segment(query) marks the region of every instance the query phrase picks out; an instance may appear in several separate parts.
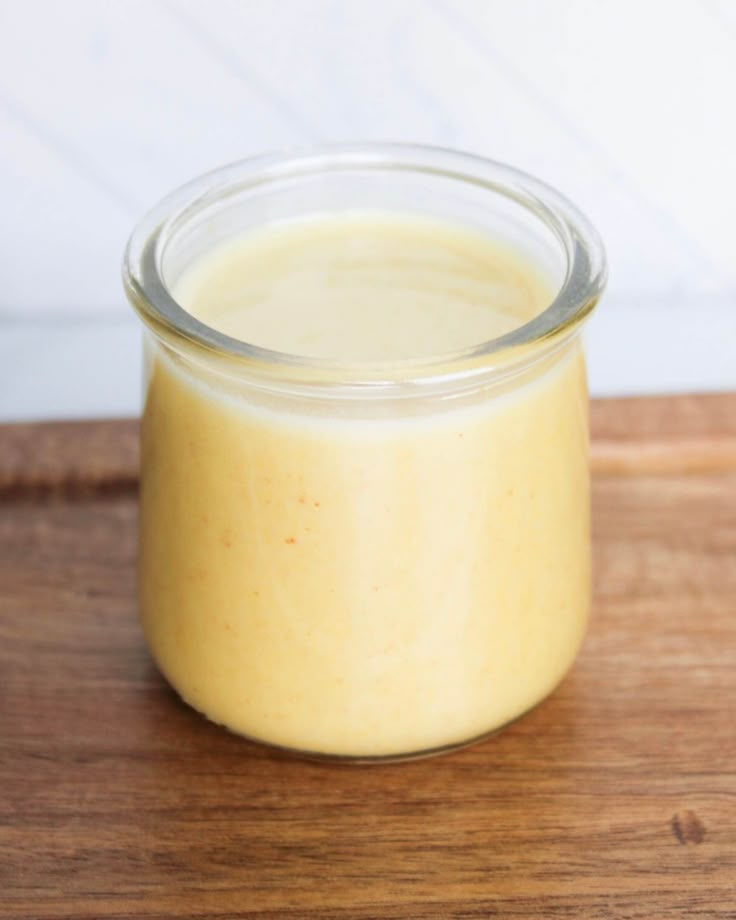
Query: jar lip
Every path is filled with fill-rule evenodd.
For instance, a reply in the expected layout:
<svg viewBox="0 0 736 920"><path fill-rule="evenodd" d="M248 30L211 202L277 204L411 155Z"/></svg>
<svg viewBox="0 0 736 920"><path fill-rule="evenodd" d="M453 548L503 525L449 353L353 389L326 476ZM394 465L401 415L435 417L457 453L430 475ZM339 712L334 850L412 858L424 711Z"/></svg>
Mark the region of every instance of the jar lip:
<svg viewBox="0 0 736 920"><path fill-rule="evenodd" d="M605 249L597 232L579 209L553 188L525 172L490 159L445 148L412 144L368 142L312 146L247 158L199 176L166 196L139 221L127 244L123 264L123 283L129 299L145 324L172 346L221 360L239 372L306 385L340 385L361 388L463 380L480 375L503 376L563 345L578 329L598 302L606 281ZM228 194L261 187L276 180L291 179L338 171L402 171L464 182L508 198L540 220L561 244L566 260L566 273L558 292L542 313L502 336L452 352L385 362L375 361L347 362L296 355L256 346L224 334L195 318L174 300L162 276L161 261L168 236L202 208Z"/></svg>

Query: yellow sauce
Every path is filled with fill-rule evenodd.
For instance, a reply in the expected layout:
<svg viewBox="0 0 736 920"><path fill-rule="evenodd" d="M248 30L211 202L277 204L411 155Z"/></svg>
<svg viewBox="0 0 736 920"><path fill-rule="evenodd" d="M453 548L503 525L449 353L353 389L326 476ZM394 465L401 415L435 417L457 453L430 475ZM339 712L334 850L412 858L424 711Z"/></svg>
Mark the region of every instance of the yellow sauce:
<svg viewBox="0 0 736 920"><path fill-rule="evenodd" d="M140 572L141 615L150 649L163 672L185 700L216 722L256 739L305 751L352 756L399 755L466 741L509 722L543 698L565 674L584 634L589 598L589 510L587 456L587 398L583 357L576 341L517 384L464 399L402 403L376 415L342 405L334 410L287 397L265 400L216 380L152 342L148 345L149 381L143 423ZM354 216L321 218L263 230L213 251L186 273L173 293L186 310L215 328L259 346L315 357L378 361L433 355L472 345L516 327L541 311L551 299L550 286L514 253L468 230L419 218Z"/></svg>

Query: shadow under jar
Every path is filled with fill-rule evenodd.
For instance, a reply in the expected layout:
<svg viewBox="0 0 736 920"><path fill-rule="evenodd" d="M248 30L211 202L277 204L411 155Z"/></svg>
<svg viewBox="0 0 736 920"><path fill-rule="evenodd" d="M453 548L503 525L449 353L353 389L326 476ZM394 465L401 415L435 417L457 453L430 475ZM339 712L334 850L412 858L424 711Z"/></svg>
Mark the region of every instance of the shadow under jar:
<svg viewBox="0 0 736 920"><path fill-rule="evenodd" d="M145 325L145 402L142 424L139 590L142 623L150 650L163 674L185 700L212 720L250 738L306 755L361 760L412 758L461 746L499 729L543 699L566 674L584 637L590 597L590 533L586 378L579 333L602 292L605 272L602 244L584 217L553 189L507 166L455 152L414 146L365 144L247 160L197 179L166 198L140 223L130 240L123 269L127 295ZM184 309L179 291L190 270L234 240L257 240L266 228L301 233L303 242L324 219L390 221L391 216L425 229L442 225L493 253L513 251L550 292L538 311L495 337L429 353L348 357L301 353L233 337ZM359 327L372 307L371 273L363 271L360 305L345 303ZM473 280L472 307L492 307L495 293L481 273ZM289 296L289 310L310 311L319 301L319 274L315 299ZM430 264L416 286L435 297ZM372 303L395 291L383 276ZM379 326L392 342L391 322L378 311ZM457 313L447 327L455 335L465 314ZM469 280L442 278L448 290ZM300 324L293 312L282 328Z"/></svg>

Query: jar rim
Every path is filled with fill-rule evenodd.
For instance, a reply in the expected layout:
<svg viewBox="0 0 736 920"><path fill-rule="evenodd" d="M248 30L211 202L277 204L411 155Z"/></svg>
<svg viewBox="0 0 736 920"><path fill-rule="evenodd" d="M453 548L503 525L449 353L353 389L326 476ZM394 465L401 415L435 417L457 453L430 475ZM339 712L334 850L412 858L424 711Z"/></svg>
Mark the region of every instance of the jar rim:
<svg viewBox="0 0 736 920"><path fill-rule="evenodd" d="M162 198L136 225L128 242L123 261L123 282L128 298L144 323L165 342L201 357L215 358L236 372L310 386L339 385L360 390L431 383L458 382L481 376L504 376L555 351L570 339L596 306L607 280L605 250L597 231L577 207L548 184L514 167L480 156L445 148L412 144L369 142L321 145L250 157L201 175ZM561 245L567 263L564 278L555 296L540 314L504 335L451 352L387 361L344 361L291 354L247 343L221 332L195 318L174 299L162 274L162 257L169 235L203 208L221 198L286 179L297 179L339 171L408 172L463 182L512 200L542 222Z"/></svg>

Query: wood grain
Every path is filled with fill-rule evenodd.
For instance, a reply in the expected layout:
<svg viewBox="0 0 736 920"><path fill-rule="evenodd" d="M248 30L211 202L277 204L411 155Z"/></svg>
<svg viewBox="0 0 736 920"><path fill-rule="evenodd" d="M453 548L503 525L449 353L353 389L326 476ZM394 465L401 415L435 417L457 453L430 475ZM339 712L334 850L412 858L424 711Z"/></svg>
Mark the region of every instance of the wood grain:
<svg viewBox="0 0 736 920"><path fill-rule="evenodd" d="M80 495L131 491L137 482L138 446L138 422L133 420L87 422L24 423L0 426L0 498L11 498L31 494Z"/></svg>
<svg viewBox="0 0 736 920"><path fill-rule="evenodd" d="M701 394L672 397L658 397L594 400L591 405L591 457L593 472L601 474L661 474L733 470L736 463L736 403L733 394Z"/></svg>
<svg viewBox="0 0 736 920"><path fill-rule="evenodd" d="M134 433L131 424L0 428L0 477L7 495L0 507L0 918L149 918L322 918L339 920L509 917L608 918L736 917L736 730L736 456L722 447L734 434L735 396L607 403L593 410L599 470L594 479L596 589L590 634L574 671L551 698L520 722L479 746L435 760L365 769L293 761L225 733L181 704L150 665L137 624L134 599L135 501L129 489L108 490L111 482L134 484ZM637 473L635 444L671 444ZM599 445L624 445L627 461L622 464ZM30 460L20 464L7 445L23 442ZM684 442L690 459L682 468L670 456ZM46 464L53 501L42 497ZM708 455L714 443L721 452L717 464ZM80 434L94 450L79 449Z"/></svg>

